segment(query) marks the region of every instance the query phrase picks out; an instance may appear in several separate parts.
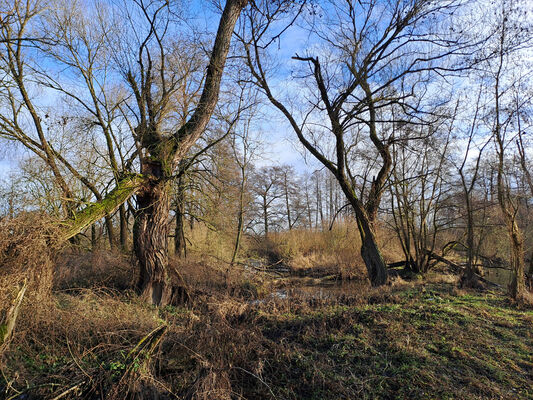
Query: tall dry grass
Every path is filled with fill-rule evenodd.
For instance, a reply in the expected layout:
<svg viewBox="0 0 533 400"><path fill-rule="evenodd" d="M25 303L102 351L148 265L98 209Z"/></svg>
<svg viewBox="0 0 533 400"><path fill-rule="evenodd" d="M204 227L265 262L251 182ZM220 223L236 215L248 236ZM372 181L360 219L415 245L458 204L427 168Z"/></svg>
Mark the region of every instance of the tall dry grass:
<svg viewBox="0 0 533 400"><path fill-rule="evenodd" d="M364 264L360 254L361 239L355 222L346 221L335 225L331 230L312 230L298 229L270 234L267 240L261 241L257 247L258 253L268 258L273 262L281 261L292 269L295 273L320 276L334 274L342 278L359 278L365 274ZM400 246L393 232L380 225L377 230L377 237L383 256L387 262L400 261L403 257Z"/></svg>

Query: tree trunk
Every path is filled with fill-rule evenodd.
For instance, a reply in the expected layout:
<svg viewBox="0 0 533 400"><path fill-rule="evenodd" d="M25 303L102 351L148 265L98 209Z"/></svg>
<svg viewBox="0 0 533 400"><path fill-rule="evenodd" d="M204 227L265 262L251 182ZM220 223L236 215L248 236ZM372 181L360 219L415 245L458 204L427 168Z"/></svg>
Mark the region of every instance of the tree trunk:
<svg viewBox="0 0 533 400"><path fill-rule="evenodd" d="M264 230L265 238L269 237L268 236L268 208L266 196L267 195L263 196L263 210L264 226Z"/></svg>
<svg viewBox="0 0 533 400"><path fill-rule="evenodd" d="M235 263L239 250L244 222L244 193L246 181L246 177L244 175L244 170L242 170L243 176L240 189L239 198L238 222L236 239L234 248L232 256L231 265Z"/></svg>
<svg viewBox="0 0 533 400"><path fill-rule="evenodd" d="M518 299L526 292L525 279L524 247L522 234L515 220L508 222L508 226L511 245L511 264L514 272L510 288L510 293L513 299Z"/></svg>
<svg viewBox="0 0 533 400"><path fill-rule="evenodd" d="M358 225L360 230L362 242L361 251L361 255L365 264L372 286L379 286L386 283L388 277L386 264L378 247L374 231L369 222L358 218Z"/></svg>
<svg viewBox="0 0 533 400"><path fill-rule="evenodd" d="M174 239L175 255L180 259L185 253L185 245L186 247L184 232L184 186L182 180L184 179L180 176L177 183L177 191L175 213L176 218Z"/></svg>
<svg viewBox="0 0 533 400"><path fill-rule="evenodd" d="M140 269L137 290L142 298L149 303L155 305L168 305L171 299L172 289L168 272L168 251L169 213L168 183L156 181L148 184L137 196L138 209L136 213L133 232L134 250L138 260Z"/></svg>
<svg viewBox="0 0 533 400"><path fill-rule="evenodd" d="M93 252L97 250L98 243L97 242L96 229L96 225L93 223L91 226L91 248Z"/></svg>
<svg viewBox="0 0 533 400"><path fill-rule="evenodd" d="M89 205L84 209L78 212L72 217L63 221L63 230L59 240L65 241L70 239L90 226L95 222L106 216L114 212L133 195L138 192L143 185L146 185L147 179L139 175L130 175L121 180L115 189L114 189L103 199Z"/></svg>
<svg viewBox="0 0 533 400"><path fill-rule="evenodd" d="M122 204L119 208L120 230L120 244L121 248L123 251L127 251L128 243L127 245L128 231L128 221L125 204Z"/></svg>
<svg viewBox="0 0 533 400"><path fill-rule="evenodd" d="M105 218L105 224L110 248L112 251L115 247L115 234L111 216L107 215Z"/></svg>

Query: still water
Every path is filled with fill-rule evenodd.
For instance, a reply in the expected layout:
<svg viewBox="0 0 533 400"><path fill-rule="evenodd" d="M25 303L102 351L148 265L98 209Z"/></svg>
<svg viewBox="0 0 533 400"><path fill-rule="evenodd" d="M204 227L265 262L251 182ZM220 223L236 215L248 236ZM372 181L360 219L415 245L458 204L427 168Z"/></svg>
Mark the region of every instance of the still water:
<svg viewBox="0 0 533 400"><path fill-rule="evenodd" d="M486 268L484 271L485 275L483 276L489 281L499 285L506 290L508 286L511 281L512 275L512 271L510 270L495 268Z"/></svg>

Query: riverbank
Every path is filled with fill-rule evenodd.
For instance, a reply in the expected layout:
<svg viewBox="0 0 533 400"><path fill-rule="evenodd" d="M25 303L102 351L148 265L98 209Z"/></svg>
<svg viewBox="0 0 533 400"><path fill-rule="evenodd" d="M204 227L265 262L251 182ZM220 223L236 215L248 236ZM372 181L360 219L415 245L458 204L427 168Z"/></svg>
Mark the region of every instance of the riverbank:
<svg viewBox="0 0 533 400"><path fill-rule="evenodd" d="M65 393L62 398L129 398L262 399L528 399L533 396L533 311L516 307L501 293L457 290L453 277L435 276L427 281L407 282L399 281L383 289L347 289L327 296L304 296L293 290L290 296L263 296L253 299L214 292L197 294L197 301L185 307L154 308L142 304L134 294L101 289L88 289L56 292L48 304L27 304L18 322L17 332L2 362L2 395L12 399L53 398Z"/></svg>

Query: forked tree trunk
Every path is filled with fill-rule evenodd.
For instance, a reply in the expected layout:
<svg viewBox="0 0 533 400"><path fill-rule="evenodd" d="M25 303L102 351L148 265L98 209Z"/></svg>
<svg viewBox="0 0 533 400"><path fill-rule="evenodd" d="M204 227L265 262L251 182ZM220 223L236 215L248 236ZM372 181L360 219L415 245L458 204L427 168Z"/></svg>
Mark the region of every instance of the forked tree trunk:
<svg viewBox="0 0 533 400"><path fill-rule="evenodd" d="M103 199L93 204L66 221L61 238L68 239L96 221L98 216L103 217L118 209L132 194L137 194L138 211L136 213L133 233L134 239L134 249L139 262L140 272L137 287L141 295L150 303L157 305L169 304L173 295L168 271L169 198L168 198L170 177L178 163L184 158L191 147L205 130L217 103L222 75L235 25L242 10L247 4L249 0L227 0L221 17L204 82L204 86L197 107L189 120L170 137L157 134L157 122L152 117L160 111L148 110L148 115L142 114L141 124L136 131L142 146L147 152L147 157L141 161L142 175L131 176L120 181L116 188ZM151 87L143 84L142 93L130 72L127 78L134 91L141 110L146 110L146 105L152 104ZM151 80L150 70L148 72L147 82Z"/></svg>
<svg viewBox="0 0 533 400"><path fill-rule="evenodd" d="M141 192L137 196L138 210L136 214L133 232L134 250L139 263L139 279L137 283L137 289L142 298L152 305L166 305L171 301L172 289L168 272L168 250L169 214L168 183L156 182L151 183Z"/></svg>

